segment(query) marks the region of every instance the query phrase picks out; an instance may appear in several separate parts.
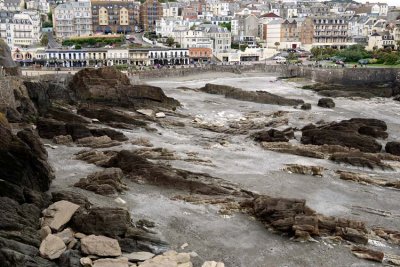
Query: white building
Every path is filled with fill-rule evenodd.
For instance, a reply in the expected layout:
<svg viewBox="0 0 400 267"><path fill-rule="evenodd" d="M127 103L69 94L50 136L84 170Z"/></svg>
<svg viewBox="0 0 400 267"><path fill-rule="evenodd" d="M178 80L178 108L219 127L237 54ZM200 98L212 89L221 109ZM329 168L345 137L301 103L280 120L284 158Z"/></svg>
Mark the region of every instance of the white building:
<svg viewBox="0 0 400 267"><path fill-rule="evenodd" d="M45 0L29 0L31 1L27 1L26 4L28 10L36 10L41 14L45 15L49 13L50 11L50 3Z"/></svg>
<svg viewBox="0 0 400 267"><path fill-rule="evenodd" d="M376 33L375 31L368 39L368 46L365 48L368 50L380 49L385 48L389 48L394 49L396 45L395 43L394 36L386 32Z"/></svg>
<svg viewBox="0 0 400 267"><path fill-rule="evenodd" d="M62 38L67 38L75 36L83 36L92 34L92 23L91 2L69 2L57 6L54 10L53 19L53 28L57 37Z"/></svg>
<svg viewBox="0 0 400 267"><path fill-rule="evenodd" d="M179 16L179 4L175 2L168 2L166 3L162 3L163 11L163 17L166 18L178 18Z"/></svg>
<svg viewBox="0 0 400 267"><path fill-rule="evenodd" d="M160 18L162 19L156 21L156 34L165 37L173 37L173 31L178 30L176 31L183 30L189 30L191 27L199 25L203 22L200 20L186 20L171 18Z"/></svg>
<svg viewBox="0 0 400 267"><path fill-rule="evenodd" d="M8 45L12 48L17 47L25 47L30 46L36 44L40 42L41 34L41 22L39 14L37 11L24 11L21 13L14 13L10 12L6 13L2 12L0 15L2 17L0 20L0 34L1 38L5 40Z"/></svg>
<svg viewBox="0 0 400 267"><path fill-rule="evenodd" d="M230 50L231 48L231 32L225 28L219 27L215 25L209 24L204 24L200 26L199 25L199 30L201 30L205 32L205 36L210 37L213 41L213 52L216 53L225 52Z"/></svg>
<svg viewBox="0 0 400 267"><path fill-rule="evenodd" d="M0 10L11 11L20 11L23 9L24 5L24 1L20 0L0 0Z"/></svg>
<svg viewBox="0 0 400 267"><path fill-rule="evenodd" d="M178 30L173 32L173 36L174 40L180 44L182 49L183 48L208 48L213 49L213 40L209 37L205 31L199 30L186 30L178 31Z"/></svg>

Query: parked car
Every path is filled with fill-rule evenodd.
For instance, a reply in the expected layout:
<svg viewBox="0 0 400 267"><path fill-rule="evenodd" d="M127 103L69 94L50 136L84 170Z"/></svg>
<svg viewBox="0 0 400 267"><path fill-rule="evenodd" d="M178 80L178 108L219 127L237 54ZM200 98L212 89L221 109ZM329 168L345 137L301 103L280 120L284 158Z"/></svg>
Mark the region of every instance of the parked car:
<svg viewBox="0 0 400 267"><path fill-rule="evenodd" d="M366 65L370 63L369 59L361 59L357 62L361 65Z"/></svg>
<svg viewBox="0 0 400 267"><path fill-rule="evenodd" d="M288 60L284 57L278 56L273 59L277 62L276 63L282 64L280 63L286 63L287 61Z"/></svg>
<svg viewBox="0 0 400 267"><path fill-rule="evenodd" d="M343 67L344 63L344 62L340 60L338 60L334 63L338 65L342 65Z"/></svg>

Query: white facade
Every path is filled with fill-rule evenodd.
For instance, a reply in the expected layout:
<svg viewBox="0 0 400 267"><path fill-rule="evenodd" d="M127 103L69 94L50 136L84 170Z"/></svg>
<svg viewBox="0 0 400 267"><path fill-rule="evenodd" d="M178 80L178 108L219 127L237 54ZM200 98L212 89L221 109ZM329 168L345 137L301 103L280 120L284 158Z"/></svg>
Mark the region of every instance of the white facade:
<svg viewBox="0 0 400 267"><path fill-rule="evenodd" d="M210 10L213 14L215 16L228 16L229 14L229 3L227 2L219 2L215 3L211 3L210 6Z"/></svg>
<svg viewBox="0 0 400 267"><path fill-rule="evenodd" d="M282 46L281 41L281 20L273 20L267 24L267 29L266 42L269 48L270 47L274 47L276 42L281 44L278 47L279 48Z"/></svg>
<svg viewBox="0 0 400 267"><path fill-rule="evenodd" d="M32 0L26 2L27 8L27 9L32 10L36 10L41 14L45 15L49 13L50 11L50 4L45 0Z"/></svg>
<svg viewBox="0 0 400 267"><path fill-rule="evenodd" d="M173 36L174 40L180 44L182 49L183 48L208 48L213 49L213 40L209 37L207 35L204 31L196 30L189 30L185 31L175 31L173 32Z"/></svg>
<svg viewBox="0 0 400 267"><path fill-rule="evenodd" d="M12 48L17 47L25 47L36 44L40 42L41 34L41 22L39 14L37 11L25 11L21 13L10 13L8 18L2 19L0 25L0 34L1 38L5 40L8 45Z"/></svg>
<svg viewBox="0 0 400 267"><path fill-rule="evenodd" d="M53 28L57 37L62 38L67 38L75 36L83 36L92 34L92 25L91 2L71 2L59 5L54 9L53 20Z"/></svg>
<svg viewBox="0 0 400 267"><path fill-rule="evenodd" d="M160 35L164 37L173 37L173 31L177 31L188 30L192 27L198 25L202 23L200 20L186 20L170 18L161 18L161 20L157 20L156 23L156 34Z"/></svg>
<svg viewBox="0 0 400 267"><path fill-rule="evenodd" d="M167 2L162 4L163 8L163 17L166 18L177 18L179 17L178 10L179 12L179 7L177 3L171 3Z"/></svg>

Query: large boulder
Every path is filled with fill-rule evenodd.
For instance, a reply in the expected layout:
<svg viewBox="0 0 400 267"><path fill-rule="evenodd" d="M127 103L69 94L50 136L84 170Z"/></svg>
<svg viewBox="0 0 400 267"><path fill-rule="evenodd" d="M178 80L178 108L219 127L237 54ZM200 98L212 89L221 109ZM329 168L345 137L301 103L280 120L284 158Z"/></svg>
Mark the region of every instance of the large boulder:
<svg viewBox="0 0 400 267"><path fill-rule="evenodd" d="M99 129L91 129L90 131L93 136L98 137L103 136L107 136L109 137L113 140L120 141L127 141L128 139L122 132L118 131L108 128L101 128Z"/></svg>
<svg viewBox="0 0 400 267"><path fill-rule="evenodd" d="M92 69L84 69L75 74L69 86L79 101L110 104L126 107L132 107L137 108L149 106L158 106L168 108L175 108L180 105L178 101L165 95L161 88L148 85L131 85L129 79L126 75L112 67L104 67L106 68Z"/></svg>
<svg viewBox="0 0 400 267"><path fill-rule="evenodd" d="M18 76L22 73L21 72L15 61L13 59L11 55L11 51L9 46L7 44L2 38L0 41L0 66L4 67L2 71L5 71L5 74L14 76Z"/></svg>
<svg viewBox="0 0 400 267"><path fill-rule="evenodd" d="M80 206L68 201L62 200L61 201L55 202L42 212L43 213L43 217L41 225L42 227L49 226L52 230L59 231L64 225L68 223L74 214Z"/></svg>
<svg viewBox="0 0 400 267"><path fill-rule="evenodd" d="M318 106L326 108L333 108L335 107L335 103L334 103L333 99L329 98L320 98L318 102Z"/></svg>
<svg viewBox="0 0 400 267"><path fill-rule="evenodd" d="M37 122L37 129L38 133L41 138L51 139L57 136L65 136L67 135L67 131L65 125L65 123L57 121L53 119L43 118L39 118Z"/></svg>
<svg viewBox="0 0 400 267"><path fill-rule="evenodd" d="M17 137L18 137L31 148L34 153L42 160L47 160L48 156L48 154L43 144L40 140L40 138L36 133L29 129L25 129L25 130L20 131L17 133Z"/></svg>
<svg viewBox="0 0 400 267"><path fill-rule="evenodd" d="M388 142L385 147L385 151L388 153L395 155L400 156L400 142Z"/></svg>
<svg viewBox="0 0 400 267"><path fill-rule="evenodd" d="M80 209L73 217L71 223L71 227L75 230L82 233L86 234L105 235L111 237L123 236L127 232L128 228L132 226L130 215L128 211L124 209L118 208L92 208L89 210Z"/></svg>
<svg viewBox="0 0 400 267"><path fill-rule="evenodd" d="M66 127L67 134L71 135L72 139L75 141L79 139L85 138L88 137L92 137L92 135L90 131L84 124L76 123L68 123L64 126Z"/></svg>
<svg viewBox="0 0 400 267"><path fill-rule="evenodd" d="M51 234L49 234L42 242L39 249L40 253L41 256L48 259L52 260L60 257L66 249L66 246L61 238L55 235Z"/></svg>
<svg viewBox="0 0 400 267"><path fill-rule="evenodd" d="M354 118L349 120L344 120L339 122L335 122L317 127L313 127L303 128L301 141L303 144L324 145L338 145L358 149L363 152L369 152L373 153L380 152L382 147L371 135L383 137L387 136L386 131L387 127L385 122L377 119L370 119ZM366 127L374 130L370 131L365 131Z"/></svg>
<svg viewBox="0 0 400 267"><path fill-rule="evenodd" d="M106 257L109 256L114 257L123 255L121 249L117 240L104 236L89 235L81 239L81 249L84 254L89 255L94 255Z"/></svg>

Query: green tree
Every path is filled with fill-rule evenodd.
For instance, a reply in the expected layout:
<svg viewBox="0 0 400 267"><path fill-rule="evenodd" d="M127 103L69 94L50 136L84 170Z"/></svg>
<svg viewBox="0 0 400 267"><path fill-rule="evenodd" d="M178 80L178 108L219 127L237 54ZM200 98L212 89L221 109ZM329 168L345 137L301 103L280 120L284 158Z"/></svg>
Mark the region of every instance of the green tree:
<svg viewBox="0 0 400 267"><path fill-rule="evenodd" d="M48 16L48 21L52 21L50 22L54 21L52 19L52 12L51 11L47 14Z"/></svg>
<svg viewBox="0 0 400 267"><path fill-rule="evenodd" d="M274 44L276 47L277 50L280 45L280 42L276 42Z"/></svg>
<svg viewBox="0 0 400 267"><path fill-rule="evenodd" d="M174 38L170 37L168 37L166 41L167 45L171 47L174 43L175 43Z"/></svg>
<svg viewBox="0 0 400 267"><path fill-rule="evenodd" d="M230 32L231 30L231 22L223 22L218 25L229 30Z"/></svg>
<svg viewBox="0 0 400 267"><path fill-rule="evenodd" d="M43 21L42 27L45 28L49 28L53 27L53 25L51 21L45 21L44 23Z"/></svg>
<svg viewBox="0 0 400 267"><path fill-rule="evenodd" d="M48 44L48 40L49 42L48 37L48 35L46 34L44 34L41 39L40 44L43 46L47 46Z"/></svg>

